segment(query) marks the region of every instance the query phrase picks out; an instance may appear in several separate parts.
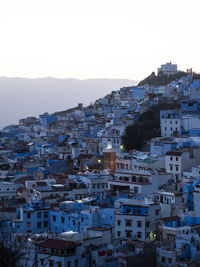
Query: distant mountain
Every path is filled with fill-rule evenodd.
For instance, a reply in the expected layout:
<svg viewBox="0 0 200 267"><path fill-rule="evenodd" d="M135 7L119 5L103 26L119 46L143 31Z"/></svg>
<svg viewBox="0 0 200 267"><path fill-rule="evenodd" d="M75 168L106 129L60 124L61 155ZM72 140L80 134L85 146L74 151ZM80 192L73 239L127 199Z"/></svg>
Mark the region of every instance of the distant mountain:
<svg viewBox="0 0 200 267"><path fill-rule="evenodd" d="M114 90L119 90L120 87L136 85L138 81L122 79L89 79L85 80L71 79L59 79L50 77L33 79L25 78L14 78L0 77L0 129L6 125L18 123L19 119L29 116L37 116L45 112L49 112L50 113L63 110L77 106L78 102L87 105L99 98L104 96Z"/></svg>

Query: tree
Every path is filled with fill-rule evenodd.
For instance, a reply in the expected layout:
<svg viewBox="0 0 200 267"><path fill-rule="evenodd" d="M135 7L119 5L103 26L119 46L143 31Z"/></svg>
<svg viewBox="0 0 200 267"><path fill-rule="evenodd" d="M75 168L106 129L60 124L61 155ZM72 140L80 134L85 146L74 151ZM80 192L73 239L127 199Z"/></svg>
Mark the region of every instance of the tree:
<svg viewBox="0 0 200 267"><path fill-rule="evenodd" d="M171 109L175 109L179 108L179 103L177 102L173 102L175 103L164 103L152 106L152 107L142 114L140 116L138 122L132 125L130 125L126 127L124 136L122 138L122 142L124 146L126 151L133 149L141 150L147 141L148 141L155 137L159 137L161 135L160 128L160 111L163 110Z"/></svg>
<svg viewBox="0 0 200 267"><path fill-rule="evenodd" d="M155 72L153 72L147 77L138 84L138 86L142 86L146 84L152 85L155 86L163 85L167 85L173 81L174 81L181 78L182 77L186 76L189 74L186 72L181 72L183 71L170 75L165 75L161 72L157 75L155 75Z"/></svg>
<svg viewBox="0 0 200 267"><path fill-rule="evenodd" d="M0 266L7 267L15 267L20 266L20 262L23 261L23 266L29 266L29 258L31 258L31 253L33 250L33 243L28 240L27 236L21 235L16 235L9 233L3 233L2 235L1 233L0 248Z"/></svg>

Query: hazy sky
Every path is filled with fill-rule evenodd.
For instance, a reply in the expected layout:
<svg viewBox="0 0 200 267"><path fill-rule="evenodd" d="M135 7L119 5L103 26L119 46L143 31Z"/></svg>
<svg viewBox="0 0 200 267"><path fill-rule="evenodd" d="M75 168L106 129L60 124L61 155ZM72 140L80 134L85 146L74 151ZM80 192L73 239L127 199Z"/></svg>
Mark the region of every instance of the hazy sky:
<svg viewBox="0 0 200 267"><path fill-rule="evenodd" d="M199 49L200 45L200 37L199 33L200 19L199 13L200 7L200 0L194 0L102 0L0 0L0 76L39 77L48 76L61 77L70 77L83 79L88 78L127 78L140 80L161 64L170 61L177 63L180 69L184 70L191 66L195 71L200 71Z"/></svg>

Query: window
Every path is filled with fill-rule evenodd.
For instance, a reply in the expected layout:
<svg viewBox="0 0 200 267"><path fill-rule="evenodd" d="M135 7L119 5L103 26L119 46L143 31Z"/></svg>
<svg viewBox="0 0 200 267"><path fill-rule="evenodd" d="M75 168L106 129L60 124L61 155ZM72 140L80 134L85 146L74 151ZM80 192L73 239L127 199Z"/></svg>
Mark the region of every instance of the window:
<svg viewBox="0 0 200 267"><path fill-rule="evenodd" d="M180 166L176 165L176 171L179 171L179 167Z"/></svg>
<svg viewBox="0 0 200 267"><path fill-rule="evenodd" d="M137 238L142 238L142 232L137 232Z"/></svg>
<svg viewBox="0 0 200 267"><path fill-rule="evenodd" d="M172 260L171 258L168 258L168 263L171 264Z"/></svg>
<svg viewBox="0 0 200 267"><path fill-rule="evenodd" d="M40 212L38 213L37 214L37 218L41 218L41 212Z"/></svg>
<svg viewBox="0 0 200 267"><path fill-rule="evenodd" d="M159 209L156 209L155 211L155 215L159 215Z"/></svg>
<svg viewBox="0 0 200 267"><path fill-rule="evenodd" d="M62 262L58 262L58 267L62 267Z"/></svg>
<svg viewBox="0 0 200 267"><path fill-rule="evenodd" d="M61 217L61 222L64 223L65 223L65 218L63 217Z"/></svg>
<svg viewBox="0 0 200 267"><path fill-rule="evenodd" d="M81 218L81 222L83 223L84 222L84 218L82 216Z"/></svg>
<svg viewBox="0 0 200 267"><path fill-rule="evenodd" d="M121 233L120 231L117 231L117 236L120 237Z"/></svg>
<svg viewBox="0 0 200 267"><path fill-rule="evenodd" d="M170 158L171 162L173 159L172 155Z"/></svg>
<svg viewBox="0 0 200 267"><path fill-rule="evenodd" d="M132 227L132 220L126 220L126 224L125 225L130 227L131 225Z"/></svg>
<svg viewBox="0 0 200 267"><path fill-rule="evenodd" d="M26 227L31 227L31 222L27 222L26 225Z"/></svg>
<svg viewBox="0 0 200 267"><path fill-rule="evenodd" d="M132 236L132 231L126 231L126 236L127 238L131 238Z"/></svg>
<svg viewBox="0 0 200 267"><path fill-rule="evenodd" d="M44 259L42 257L40 260L40 264L43 265L44 265Z"/></svg>
<svg viewBox="0 0 200 267"><path fill-rule="evenodd" d="M131 209L127 208L126 211L127 213L131 213Z"/></svg>
<svg viewBox="0 0 200 267"><path fill-rule="evenodd" d="M48 216L48 212L44 212L44 218L47 218Z"/></svg>
<svg viewBox="0 0 200 267"><path fill-rule="evenodd" d="M141 214L141 210L139 208L137 211L137 214Z"/></svg>
<svg viewBox="0 0 200 267"><path fill-rule="evenodd" d="M29 213L27 213L27 218L30 219L31 218L31 214Z"/></svg>
<svg viewBox="0 0 200 267"><path fill-rule="evenodd" d="M44 227L48 227L48 221L44 221Z"/></svg>
<svg viewBox="0 0 200 267"><path fill-rule="evenodd" d="M162 256L161 260L163 264L164 262L165 264L165 257Z"/></svg>
<svg viewBox="0 0 200 267"><path fill-rule="evenodd" d="M138 187L134 186L134 193L138 193Z"/></svg>
<svg viewBox="0 0 200 267"><path fill-rule="evenodd" d="M78 267L78 260L75 260L75 267Z"/></svg>
<svg viewBox="0 0 200 267"><path fill-rule="evenodd" d="M121 221L119 220L117 220L117 225L120 226L121 225Z"/></svg>
<svg viewBox="0 0 200 267"><path fill-rule="evenodd" d="M178 161L178 157L176 157L176 161Z"/></svg>
<svg viewBox="0 0 200 267"><path fill-rule="evenodd" d="M70 260L67 264L67 267L71 267L71 262Z"/></svg>
<svg viewBox="0 0 200 267"><path fill-rule="evenodd" d="M54 214L53 216L53 220L55 223L56 219L56 216Z"/></svg>
<svg viewBox="0 0 200 267"><path fill-rule="evenodd" d="M142 221L137 221L137 227L142 227Z"/></svg>
<svg viewBox="0 0 200 267"><path fill-rule="evenodd" d="M173 168L173 165L171 163L170 165L170 169L172 172Z"/></svg>
<svg viewBox="0 0 200 267"><path fill-rule="evenodd" d="M146 227L150 227L150 221L147 221L146 223Z"/></svg>
<svg viewBox="0 0 200 267"><path fill-rule="evenodd" d="M93 189L97 188L96 187L95 183L94 185L93 183Z"/></svg>
<svg viewBox="0 0 200 267"><path fill-rule="evenodd" d="M41 222L37 222L37 228L41 228L42 223Z"/></svg>

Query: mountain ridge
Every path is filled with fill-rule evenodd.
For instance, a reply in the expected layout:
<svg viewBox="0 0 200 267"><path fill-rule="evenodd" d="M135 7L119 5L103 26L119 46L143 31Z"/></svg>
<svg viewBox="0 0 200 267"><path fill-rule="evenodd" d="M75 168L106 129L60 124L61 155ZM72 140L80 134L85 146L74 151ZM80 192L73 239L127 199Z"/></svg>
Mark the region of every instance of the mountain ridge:
<svg viewBox="0 0 200 267"><path fill-rule="evenodd" d="M128 79L92 78L83 80L71 78L60 78L48 77L38 78L4 77L0 76L0 129L6 125L18 123L18 120L29 116L37 116L45 112L49 112L50 113L65 110L77 106L78 103L83 103L84 106L89 104L99 98L103 97L107 94L111 93L111 91L120 89L120 87L133 86L137 84L137 81Z"/></svg>

